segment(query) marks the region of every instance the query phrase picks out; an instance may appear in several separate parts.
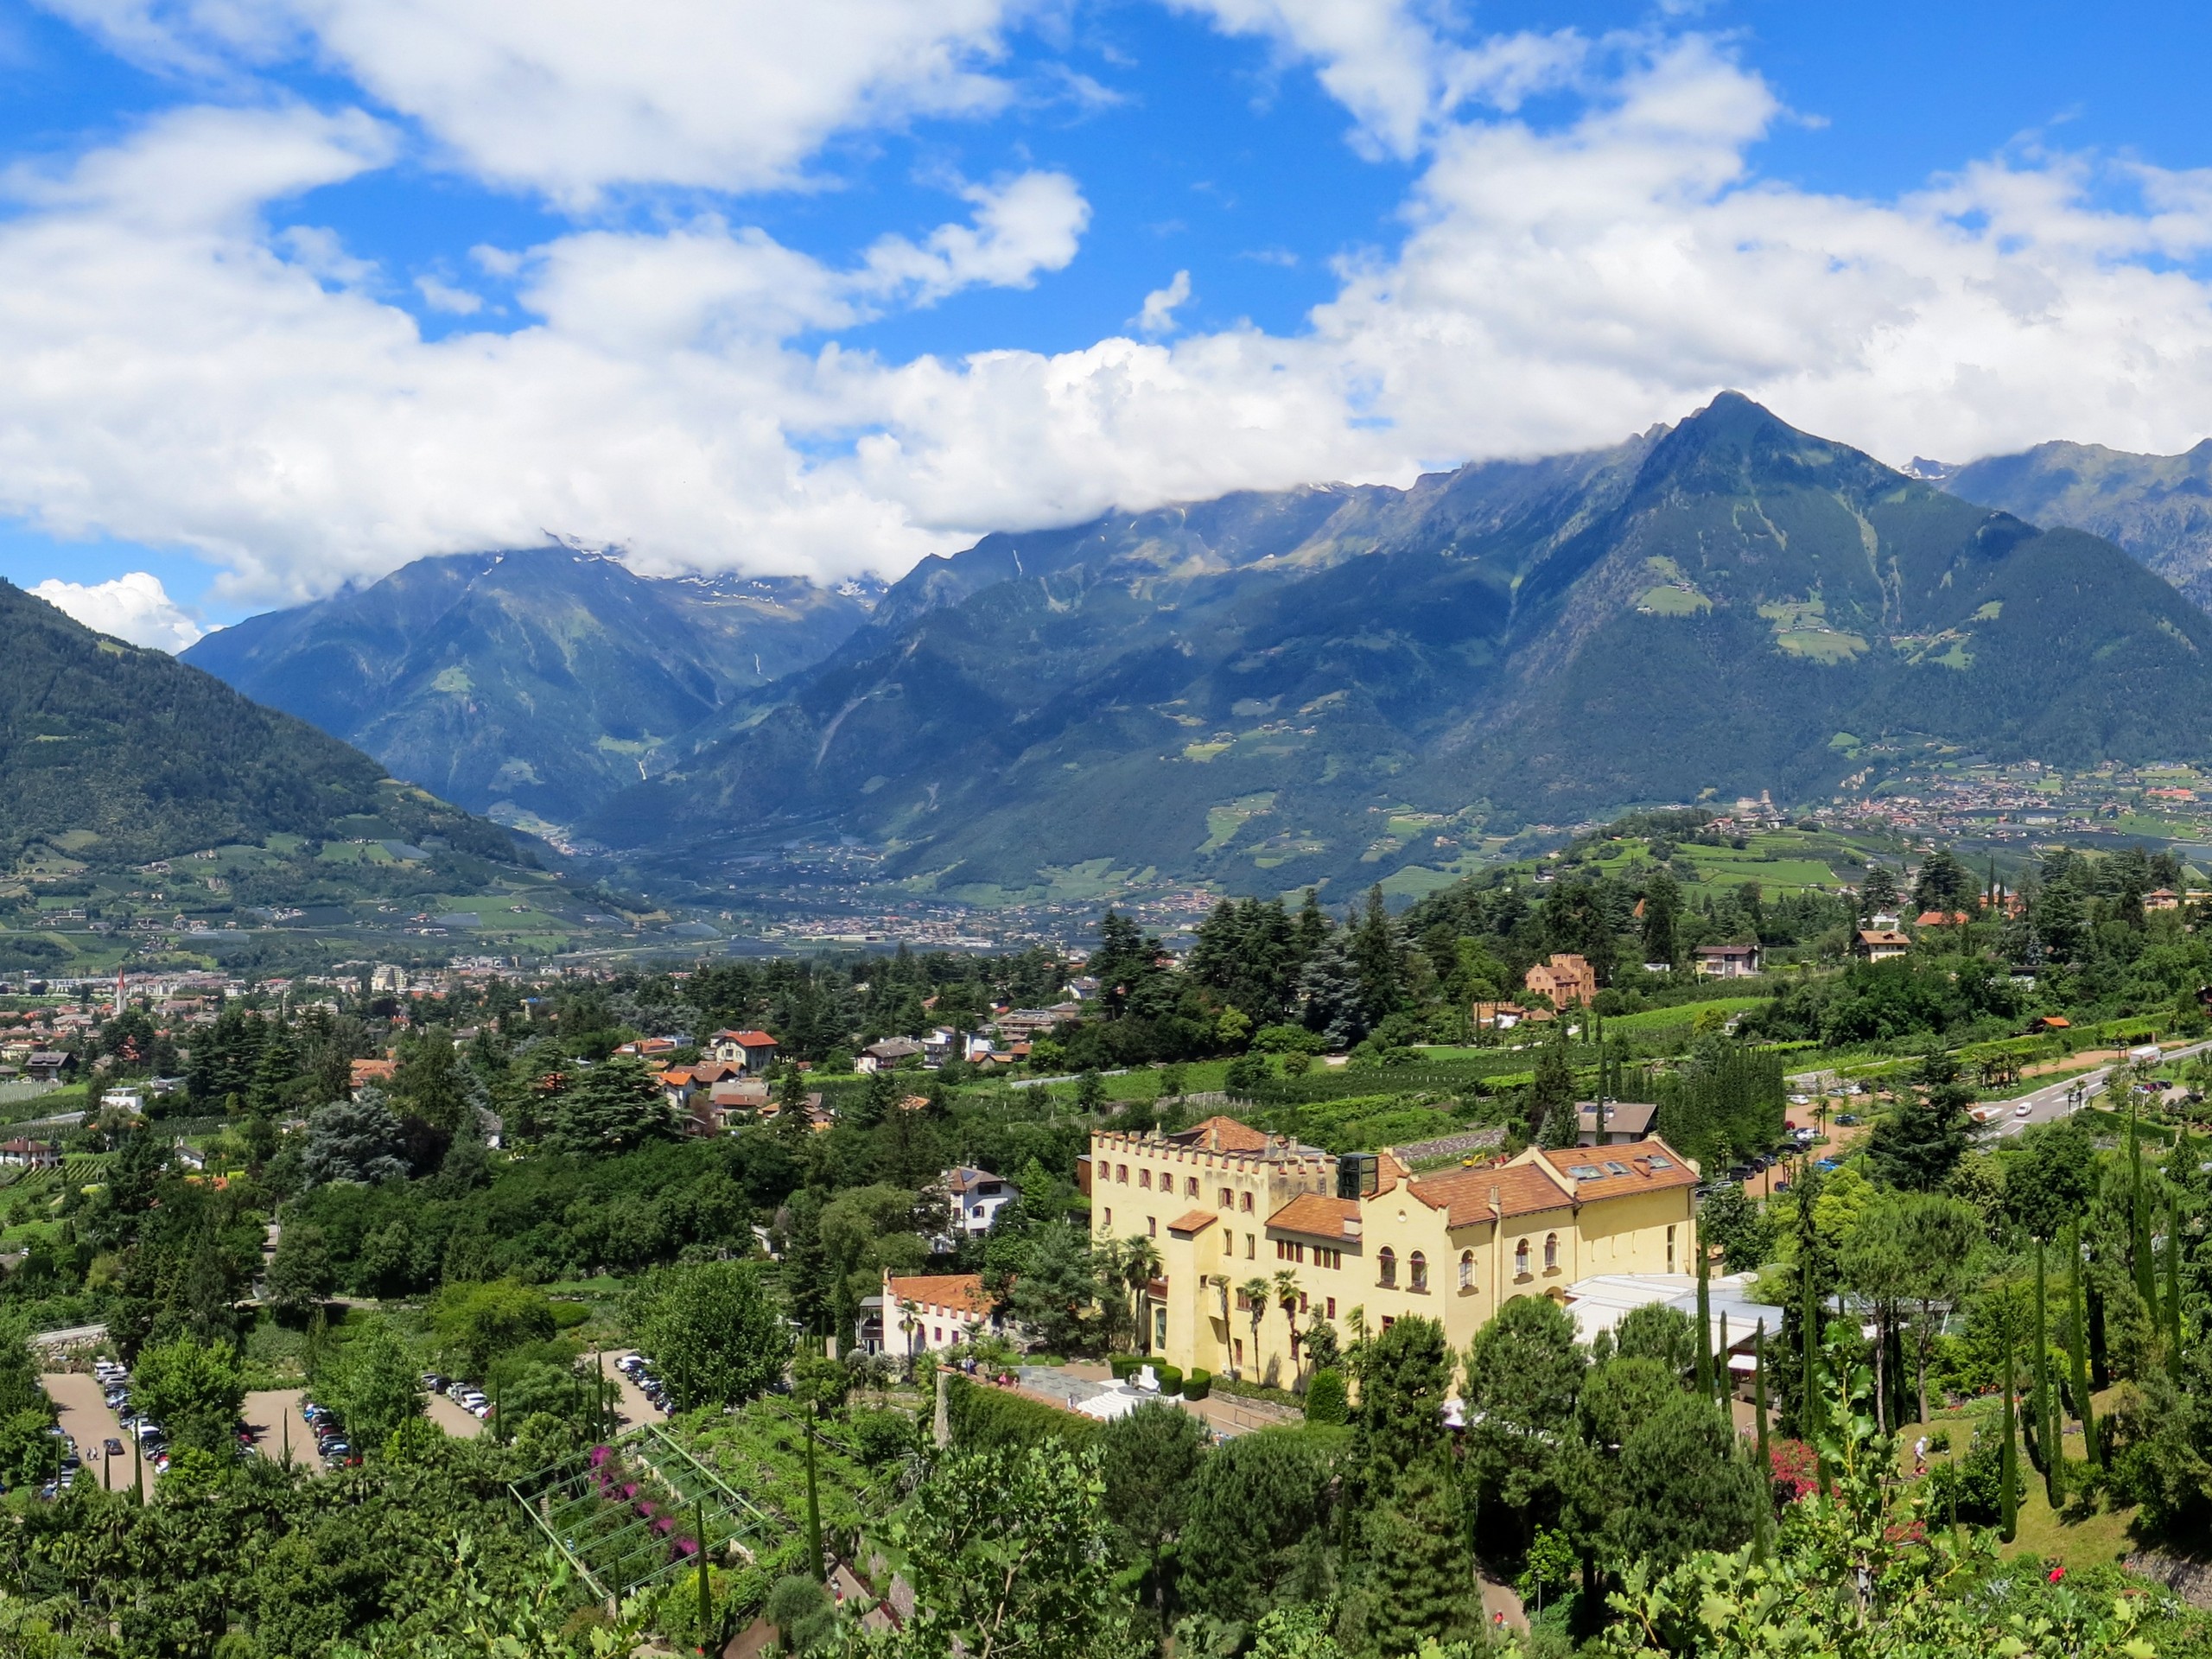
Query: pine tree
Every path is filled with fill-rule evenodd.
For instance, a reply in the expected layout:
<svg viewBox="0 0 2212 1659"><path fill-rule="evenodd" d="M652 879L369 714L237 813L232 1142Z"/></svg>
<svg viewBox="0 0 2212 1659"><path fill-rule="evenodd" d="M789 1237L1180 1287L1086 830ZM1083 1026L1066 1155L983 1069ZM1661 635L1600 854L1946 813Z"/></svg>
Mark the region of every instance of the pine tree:
<svg viewBox="0 0 2212 1659"><path fill-rule="evenodd" d="M1939 1189L1965 1154L1972 1134L1967 1109L1974 1100L1974 1091L1961 1081L1955 1061L1945 1052L1929 1055L1916 1075L1916 1097L1899 1103L1878 1124L1869 1141L1869 1156L1876 1175L1901 1191L1925 1192Z"/></svg>
<svg viewBox="0 0 2212 1659"><path fill-rule="evenodd" d="M1386 1499L1369 1510L1365 1529L1366 1568L1378 1609L1386 1611L1378 1633L1384 1653L1401 1654L1416 1651L1425 1639L1446 1641L1471 1633L1470 1579L1472 1567L1465 1522L1452 1489L1433 1462L1424 1459L1402 1471Z"/></svg>

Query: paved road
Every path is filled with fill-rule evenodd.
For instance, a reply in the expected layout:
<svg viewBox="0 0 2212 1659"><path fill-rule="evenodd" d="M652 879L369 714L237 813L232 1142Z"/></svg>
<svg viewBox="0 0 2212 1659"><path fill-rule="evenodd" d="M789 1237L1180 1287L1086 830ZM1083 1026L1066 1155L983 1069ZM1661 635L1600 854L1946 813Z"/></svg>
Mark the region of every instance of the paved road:
<svg viewBox="0 0 2212 1659"><path fill-rule="evenodd" d="M2000 1137L2016 1136L2031 1125L2055 1121L2078 1109L2071 1092L2080 1090L2079 1103L2085 1103L2107 1090L2113 1067L2107 1065L2034 1090L2012 1101L2007 1116L1993 1125L1994 1135ZM2212 1049L2212 1042L2199 1042L2163 1054L2161 1063L2190 1058ZM2024 1114L2018 1109L2023 1105L2028 1109Z"/></svg>
<svg viewBox="0 0 2212 1659"><path fill-rule="evenodd" d="M42 1375L41 1382L57 1408L59 1425L73 1437L85 1467L76 1478L100 1482L105 1461L102 1451L107 1438L114 1437L124 1445L124 1453L114 1459L110 1478L115 1489L128 1488L134 1477L130 1440L105 1401L102 1387L90 1374L79 1372L59 1372ZM157 1476L149 1459L143 1466L149 1492Z"/></svg>

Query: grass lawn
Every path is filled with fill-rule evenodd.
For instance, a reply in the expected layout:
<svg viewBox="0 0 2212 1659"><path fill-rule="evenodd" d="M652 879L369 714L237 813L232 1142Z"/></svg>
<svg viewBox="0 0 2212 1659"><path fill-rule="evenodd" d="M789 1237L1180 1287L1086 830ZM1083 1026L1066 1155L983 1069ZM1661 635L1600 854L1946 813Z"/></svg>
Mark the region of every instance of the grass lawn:
<svg viewBox="0 0 2212 1659"><path fill-rule="evenodd" d="M2116 1563L2139 1545L2132 1530L2139 1510L2134 1505L2114 1505L2101 1495L2085 1502L2077 1495L2055 1512L2047 1498L2042 1478L2026 1461L2023 1446L2022 1467L2026 1486L2014 1542L2001 1548L2005 1556L2036 1555L2073 1571L2090 1565ZM1974 1419L1964 1409L1955 1412L1939 1411L1927 1429L1948 1429L1952 1443L1951 1459L1962 1459L1972 1441ZM1910 1472L1912 1444L1923 1430L1920 1425L1907 1425L1897 1436L1900 1472ZM2070 1426L2066 1442L2069 1458L2078 1471L2082 1445L2078 1429ZM2119 1398L2115 1389L2097 1396L2100 1415L2109 1413Z"/></svg>

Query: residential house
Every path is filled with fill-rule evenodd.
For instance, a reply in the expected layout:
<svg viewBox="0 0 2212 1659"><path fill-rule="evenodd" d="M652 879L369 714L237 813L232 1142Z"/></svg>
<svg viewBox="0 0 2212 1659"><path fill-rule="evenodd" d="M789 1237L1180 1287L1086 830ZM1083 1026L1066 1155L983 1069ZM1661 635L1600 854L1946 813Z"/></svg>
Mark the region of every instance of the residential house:
<svg viewBox="0 0 2212 1659"><path fill-rule="evenodd" d="M1658 1107L1652 1103L1609 1101L1578 1103L1578 1145L1583 1147L1624 1145L1644 1140L1653 1134Z"/></svg>
<svg viewBox="0 0 2212 1659"><path fill-rule="evenodd" d="M880 1070L894 1069L899 1065L917 1062L923 1055L923 1044L913 1039L898 1035L866 1046L855 1058L854 1069L860 1073L872 1075Z"/></svg>
<svg viewBox="0 0 2212 1659"><path fill-rule="evenodd" d="M1147 1348L1175 1364L1287 1385L1296 1376L1303 1325L1362 1308L1370 1332L1414 1314L1440 1320L1450 1348L1459 1351L1506 1300L1537 1294L1565 1301L1568 1286L1597 1274L1681 1273L1694 1262L1697 1167L1656 1136L1619 1146L1560 1151L1530 1148L1508 1161L1415 1174L1388 1152L1335 1156L1217 1117L1179 1135L1095 1131L1090 1147L1093 1230L1099 1242L1134 1236L1158 1240L1162 1268L1151 1285ZM1292 1277L1287 1307L1273 1283L1277 1271ZM1263 1295L1250 1299L1244 1287L1265 1281Z"/></svg>
<svg viewBox="0 0 2212 1659"><path fill-rule="evenodd" d="M1554 953L1546 963L1532 966L1524 976L1525 989L1548 997L1554 1009L1563 1009L1573 1004L1587 1004L1594 1001L1598 988L1593 969L1583 957L1571 953Z"/></svg>
<svg viewBox="0 0 2212 1659"><path fill-rule="evenodd" d="M1017 1041L1050 1034L1062 1021L1082 1017L1082 1004L1068 1001L1048 1008L1010 1009L995 1014L990 1025L1000 1039Z"/></svg>
<svg viewBox="0 0 2212 1659"><path fill-rule="evenodd" d="M1471 1007L1474 1024L1478 1029L1509 1030L1525 1021L1549 1020L1554 1017L1548 1011L1529 1009L1512 1001L1478 1000Z"/></svg>
<svg viewBox="0 0 2212 1659"><path fill-rule="evenodd" d="M1857 930L1852 947L1853 954L1859 959L1870 962L1880 962L1907 954L1910 947L1910 937L1897 928L1869 928Z"/></svg>
<svg viewBox="0 0 2212 1659"><path fill-rule="evenodd" d="M747 1076L759 1076L768 1071L776 1058L777 1044L772 1037L762 1031L723 1029L716 1032L708 1039L707 1051L715 1060L741 1065Z"/></svg>
<svg viewBox="0 0 2212 1659"><path fill-rule="evenodd" d="M976 1236L988 1232L1000 1210L1020 1196L1016 1185L984 1169L963 1166L944 1172L938 1179L947 1196L950 1226L956 1234Z"/></svg>
<svg viewBox="0 0 2212 1659"><path fill-rule="evenodd" d="M2146 893L2142 900L2145 911L2167 911L2179 908L2183 901L2180 894L2171 889L2160 888Z"/></svg>
<svg viewBox="0 0 2212 1659"><path fill-rule="evenodd" d="M819 1092L810 1092L805 1097L804 1108L811 1133L823 1133L834 1124L836 1113L824 1104L824 1096ZM784 1109L779 1102L771 1099L755 1108L753 1115L760 1122L773 1122L779 1119Z"/></svg>
<svg viewBox="0 0 2212 1659"><path fill-rule="evenodd" d="M990 1296L984 1291L981 1274L894 1275L886 1271L883 1280L883 1351L902 1359L953 1347L985 1331L1001 1328Z"/></svg>
<svg viewBox="0 0 2212 1659"><path fill-rule="evenodd" d="M66 1052L52 1051L33 1051L25 1056L22 1064L26 1077L38 1081L58 1081L62 1071L69 1063L69 1057Z"/></svg>
<svg viewBox="0 0 2212 1659"><path fill-rule="evenodd" d="M57 1166L62 1160L59 1148L50 1142L16 1137L0 1144L0 1166L39 1169Z"/></svg>
<svg viewBox="0 0 2212 1659"><path fill-rule="evenodd" d="M1730 978L1755 976L1760 972L1761 948L1757 944L1707 945L1698 947L1694 953L1695 972L1700 976Z"/></svg>
<svg viewBox="0 0 2212 1659"><path fill-rule="evenodd" d="M349 1063L349 1095L356 1100L366 1087L390 1084L396 1073L396 1061L390 1058L355 1058Z"/></svg>
<svg viewBox="0 0 2212 1659"><path fill-rule="evenodd" d="M1966 912L1959 911L1945 912L1938 910L1928 910L1919 913L1915 921L1915 927L1923 929L1948 926L1965 926L1970 918Z"/></svg>

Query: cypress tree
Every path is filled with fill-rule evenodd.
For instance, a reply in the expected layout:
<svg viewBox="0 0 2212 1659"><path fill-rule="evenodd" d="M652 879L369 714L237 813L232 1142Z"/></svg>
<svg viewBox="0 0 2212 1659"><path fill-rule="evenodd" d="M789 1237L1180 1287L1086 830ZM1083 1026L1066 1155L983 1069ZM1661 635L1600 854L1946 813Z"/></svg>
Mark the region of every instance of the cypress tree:
<svg viewBox="0 0 2212 1659"><path fill-rule="evenodd" d="M2012 1543L2017 1536L2018 1472L2017 1460L2016 1358L2012 1311L2008 1302L2002 1314L2002 1338L2004 1347L2003 1391L2003 1441L2000 1458L2001 1493L1999 1536L2005 1543Z"/></svg>
<svg viewBox="0 0 2212 1659"><path fill-rule="evenodd" d="M2101 1464L2086 1346L2087 1310L2082 1285L2079 1221L2069 1225L2067 1235L2069 1264L2069 1356L2077 1412L2082 1424L2087 1463L2094 1471Z"/></svg>
<svg viewBox="0 0 2212 1659"><path fill-rule="evenodd" d="M2035 1246L2035 1300L2033 1326L2034 1356L2034 1399L2031 1414L2035 1443L2044 1477L2047 1498L2055 1511L2063 1501L2063 1446L2052 1401L2048 1361L2045 1251L2044 1241L2037 1238Z"/></svg>
<svg viewBox="0 0 2212 1659"><path fill-rule="evenodd" d="M2181 1250L2176 1207L2172 1195L2169 1192L2166 1206L2166 1249L2167 1288L2165 1310L2167 1330L2167 1363L2170 1376L2177 1382L2181 1379L2183 1357L2183 1328L2181 1295L2180 1260Z"/></svg>
<svg viewBox="0 0 2212 1659"><path fill-rule="evenodd" d="M2130 1080L2129 1148L2131 1182L2131 1249L2136 1288L2154 1325L2159 1311L2155 1265L2152 1255L2150 1213L2143 1186L2139 1139L2139 1096Z"/></svg>
<svg viewBox="0 0 2212 1659"><path fill-rule="evenodd" d="M1709 1255L1702 1237L1697 1237L1694 1245L1696 1255L1696 1297L1697 1347L1695 1380L1698 1393L1710 1399L1714 1394L1714 1370L1713 1362L1709 1298Z"/></svg>
<svg viewBox="0 0 2212 1659"><path fill-rule="evenodd" d="M1759 1510L1759 1526L1754 1535L1754 1544L1759 1556L1764 1557L1767 1535L1773 1521L1771 1496L1772 1468L1770 1455L1764 1338L1764 1319L1758 1321L1754 1338L1755 1374L1755 1414L1758 1471L1764 1500Z"/></svg>
<svg viewBox="0 0 2212 1659"><path fill-rule="evenodd" d="M1714 1397L1717 1402L1725 1406L1728 1401L1730 1390L1729 1357L1730 1349L1726 1313L1725 1310L1719 1315L1719 1333L1717 1351L1714 1366L1715 1375Z"/></svg>

